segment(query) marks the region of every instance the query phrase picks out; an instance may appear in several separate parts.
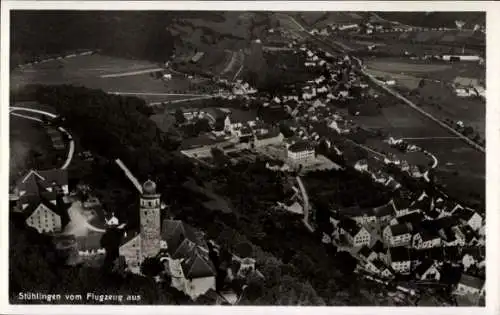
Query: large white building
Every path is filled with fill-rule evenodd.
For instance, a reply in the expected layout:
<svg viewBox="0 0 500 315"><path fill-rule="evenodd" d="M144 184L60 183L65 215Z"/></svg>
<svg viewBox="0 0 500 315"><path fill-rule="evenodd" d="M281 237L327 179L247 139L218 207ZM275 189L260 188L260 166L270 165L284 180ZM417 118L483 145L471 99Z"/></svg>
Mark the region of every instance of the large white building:
<svg viewBox="0 0 500 315"><path fill-rule="evenodd" d="M305 162L310 160L314 158L315 156L315 150L313 146L306 142L297 142L297 143L290 145L287 149L287 156L290 161L297 163Z"/></svg>

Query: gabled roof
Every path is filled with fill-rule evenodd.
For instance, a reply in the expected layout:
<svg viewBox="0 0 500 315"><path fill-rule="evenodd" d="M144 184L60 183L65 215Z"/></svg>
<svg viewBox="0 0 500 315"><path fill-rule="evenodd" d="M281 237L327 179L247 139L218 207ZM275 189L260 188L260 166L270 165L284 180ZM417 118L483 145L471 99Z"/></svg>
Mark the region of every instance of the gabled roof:
<svg viewBox="0 0 500 315"><path fill-rule="evenodd" d="M398 197L391 199L392 202L391 203L393 206L395 211L406 209L410 206L410 202L409 200Z"/></svg>
<svg viewBox="0 0 500 315"><path fill-rule="evenodd" d="M398 223L403 224L409 223L412 224L413 227L424 220L424 217L422 213L417 211L415 211L408 214L398 217L397 220Z"/></svg>
<svg viewBox="0 0 500 315"><path fill-rule="evenodd" d="M423 197L425 198L415 200L409 207L410 209L421 210L425 212L427 212L431 210L432 199L427 196Z"/></svg>
<svg viewBox="0 0 500 315"><path fill-rule="evenodd" d="M385 249L383 243L379 240L377 240L373 245L371 248L371 250L377 253L385 253Z"/></svg>
<svg viewBox="0 0 500 315"><path fill-rule="evenodd" d="M473 257L477 260L481 260L484 259L485 255L485 247L483 246L465 246L467 247L463 247L461 252L463 256L467 254Z"/></svg>
<svg viewBox="0 0 500 315"><path fill-rule="evenodd" d="M425 229L421 229L418 233L421 237L423 242L433 240L437 238L440 238L440 236L436 233L433 230L424 228Z"/></svg>
<svg viewBox="0 0 500 315"><path fill-rule="evenodd" d="M207 277L211 277L216 275L215 269L211 262L198 251L193 251L190 256L189 256L182 261L181 264L184 274L186 278L191 279Z"/></svg>
<svg viewBox="0 0 500 315"><path fill-rule="evenodd" d="M372 261L372 263L378 270L382 271L388 268L385 263L381 260L377 258Z"/></svg>
<svg viewBox="0 0 500 315"><path fill-rule="evenodd" d="M453 215L458 217L460 219L465 221L469 221L474 215L476 212L466 209L457 209L457 210L453 212Z"/></svg>
<svg viewBox="0 0 500 315"><path fill-rule="evenodd" d="M434 220L435 224L438 229L443 228L451 228L459 225L459 222L458 217L454 216L444 216L444 217Z"/></svg>
<svg viewBox="0 0 500 315"><path fill-rule="evenodd" d="M374 209L374 215L379 218L381 217L394 215L395 214L394 209L392 205L388 203L388 204L378 207Z"/></svg>
<svg viewBox="0 0 500 315"><path fill-rule="evenodd" d="M398 224L394 225L391 225L390 228L391 233L393 236L397 236L411 233L411 229L409 225L407 224Z"/></svg>
<svg viewBox="0 0 500 315"><path fill-rule="evenodd" d="M200 235L190 226L179 220L173 220L167 219L163 221L161 234L163 239L167 242L169 249L176 250L183 243L185 239L198 246L206 247L206 244Z"/></svg>
<svg viewBox="0 0 500 315"><path fill-rule="evenodd" d="M469 287L475 288L480 290L481 289L484 287L484 280L467 274L463 273L459 282L460 284L465 285Z"/></svg>
<svg viewBox="0 0 500 315"><path fill-rule="evenodd" d="M339 227L340 227L352 236L353 236L357 235L362 228L357 222L349 218L342 218L339 223Z"/></svg>
<svg viewBox="0 0 500 315"><path fill-rule="evenodd" d="M404 261L408 261L410 260L410 256L409 249L405 247L401 246L397 247L395 247L389 248L389 252L391 259L392 262Z"/></svg>
<svg viewBox="0 0 500 315"><path fill-rule="evenodd" d="M414 274L421 276L434 265L434 261L429 259L424 259L416 268L414 272L416 273Z"/></svg>
<svg viewBox="0 0 500 315"><path fill-rule="evenodd" d="M288 150L292 152L299 152L310 151L314 150L314 146L309 143L304 141L299 141L301 142L297 142L289 147Z"/></svg>
<svg viewBox="0 0 500 315"><path fill-rule="evenodd" d="M368 258L373 251L367 246L366 245L364 246L359 250L358 254L365 258Z"/></svg>

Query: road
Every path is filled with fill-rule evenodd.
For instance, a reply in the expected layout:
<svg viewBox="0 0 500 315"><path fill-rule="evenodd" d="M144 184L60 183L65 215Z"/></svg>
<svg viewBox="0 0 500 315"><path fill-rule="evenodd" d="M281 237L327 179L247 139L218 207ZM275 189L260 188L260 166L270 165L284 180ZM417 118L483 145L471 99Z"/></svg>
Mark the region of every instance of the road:
<svg viewBox="0 0 500 315"><path fill-rule="evenodd" d="M421 114L456 136L461 139L472 147L481 152L485 153L485 149L451 127L447 125L440 120L416 105L416 104L406 98L398 92L390 88L377 79L372 75L366 72L363 65L362 61L357 57L351 56L358 64L359 69L359 73L361 74L385 91L390 94L402 101L409 107ZM307 31L303 26L292 17L288 15L286 15L292 23L296 24L301 30ZM309 36L313 38L329 47L333 44L325 42L324 40L314 35ZM346 54L345 50L341 47L341 51Z"/></svg>
<svg viewBox="0 0 500 315"><path fill-rule="evenodd" d="M142 186L137 179L132 173L120 159L116 159L115 161L117 165L121 168L127 177L141 194L142 194Z"/></svg>
<svg viewBox="0 0 500 315"><path fill-rule="evenodd" d="M19 107L11 106L9 110L10 114L27 119L30 119L36 121L42 122L42 120L38 118L21 114L14 113L14 111L29 112L43 115L48 117L53 118L57 117L57 115L46 111L28 108ZM61 169L67 169L71 162L73 158L75 150L75 143L72 136L68 131L61 127L59 127L58 130L63 133L66 134L69 140L69 148L67 157L64 163L61 167Z"/></svg>
<svg viewBox="0 0 500 315"><path fill-rule="evenodd" d="M162 71L165 69L163 68L154 68L152 69L147 69L132 71L120 73L110 74L101 75L100 77L103 78L110 78L121 77L138 75L156 72Z"/></svg>
<svg viewBox="0 0 500 315"><path fill-rule="evenodd" d="M241 66L240 67L236 73L233 78L233 80L234 82L239 75L243 69L244 67L244 63L245 55L243 51L241 50L240 49L239 53L242 60L241 62Z"/></svg>

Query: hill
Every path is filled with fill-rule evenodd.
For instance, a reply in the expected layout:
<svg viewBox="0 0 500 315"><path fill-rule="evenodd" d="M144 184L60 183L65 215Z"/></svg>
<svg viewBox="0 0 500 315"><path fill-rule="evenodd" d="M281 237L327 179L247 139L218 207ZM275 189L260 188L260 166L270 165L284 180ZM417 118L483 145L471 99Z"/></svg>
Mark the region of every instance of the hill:
<svg viewBox="0 0 500 315"><path fill-rule="evenodd" d="M455 23L456 19L465 22L464 28L472 28L476 24L485 25L486 21L486 16L484 12L389 12L376 12L377 15L384 19L395 21L408 25L426 27L448 27L452 28L456 27Z"/></svg>

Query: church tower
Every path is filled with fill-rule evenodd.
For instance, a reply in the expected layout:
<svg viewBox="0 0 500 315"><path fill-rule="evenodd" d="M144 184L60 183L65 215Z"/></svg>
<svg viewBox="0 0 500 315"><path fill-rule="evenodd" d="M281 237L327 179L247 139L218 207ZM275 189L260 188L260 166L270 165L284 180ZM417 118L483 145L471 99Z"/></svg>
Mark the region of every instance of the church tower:
<svg viewBox="0 0 500 315"><path fill-rule="evenodd" d="M155 256L160 250L160 239L161 227L160 208L161 210L160 194L156 194L156 185L153 181L149 180L143 184L143 191L140 200L140 245L141 259L143 260L148 257Z"/></svg>

